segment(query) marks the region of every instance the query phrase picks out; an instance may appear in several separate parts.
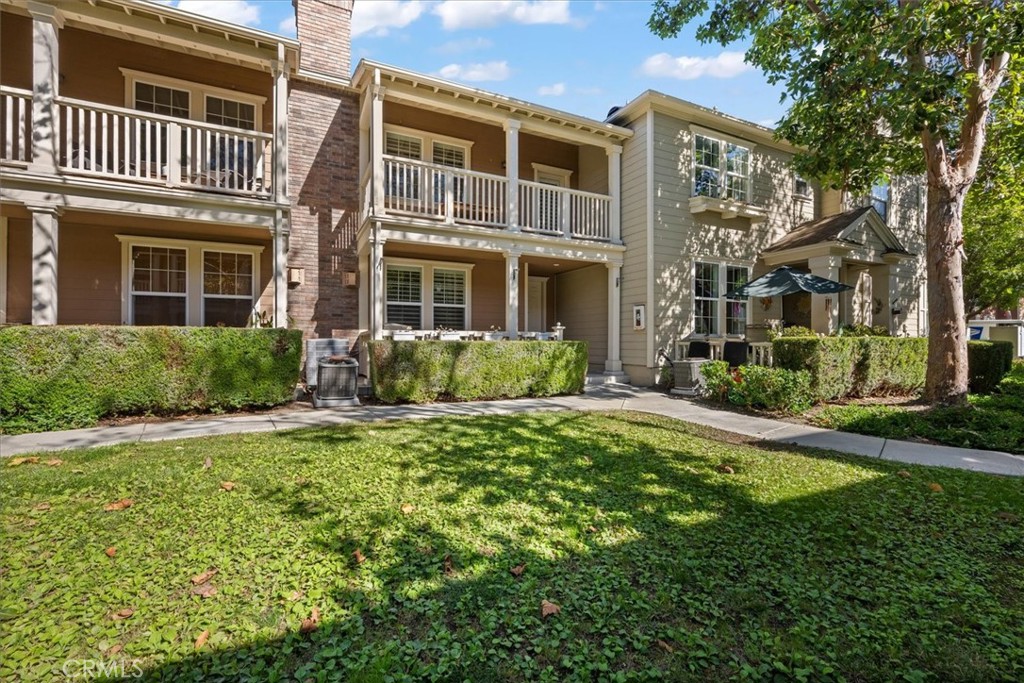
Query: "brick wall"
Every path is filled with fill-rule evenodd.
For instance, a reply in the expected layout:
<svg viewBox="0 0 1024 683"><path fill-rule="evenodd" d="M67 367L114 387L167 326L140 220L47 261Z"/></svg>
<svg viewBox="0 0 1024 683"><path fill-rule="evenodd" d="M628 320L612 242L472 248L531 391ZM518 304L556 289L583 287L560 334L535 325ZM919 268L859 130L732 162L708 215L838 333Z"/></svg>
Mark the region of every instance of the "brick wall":
<svg viewBox="0 0 1024 683"><path fill-rule="evenodd" d="M347 80L350 76L351 62L351 19L353 0L293 0L296 16L297 37L302 45L301 60L303 69L325 75Z"/></svg>

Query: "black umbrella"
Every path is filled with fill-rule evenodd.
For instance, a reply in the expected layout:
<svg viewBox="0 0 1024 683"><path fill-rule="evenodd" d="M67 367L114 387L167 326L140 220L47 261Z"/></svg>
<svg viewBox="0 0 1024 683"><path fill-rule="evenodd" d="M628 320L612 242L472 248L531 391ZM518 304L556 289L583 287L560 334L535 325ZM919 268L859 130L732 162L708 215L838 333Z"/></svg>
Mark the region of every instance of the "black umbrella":
<svg viewBox="0 0 1024 683"><path fill-rule="evenodd" d="M830 294L852 289L851 286L818 276L797 271L787 266L782 266L750 282L735 289L726 295L730 298L759 297L769 297L789 294L802 291L817 294Z"/></svg>

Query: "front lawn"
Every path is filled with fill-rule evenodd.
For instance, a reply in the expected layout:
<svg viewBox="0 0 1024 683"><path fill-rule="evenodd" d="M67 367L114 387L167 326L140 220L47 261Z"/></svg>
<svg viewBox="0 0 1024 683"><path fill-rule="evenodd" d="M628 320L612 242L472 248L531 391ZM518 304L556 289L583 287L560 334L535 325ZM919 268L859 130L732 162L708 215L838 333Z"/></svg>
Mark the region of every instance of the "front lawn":
<svg viewBox="0 0 1024 683"><path fill-rule="evenodd" d="M994 393L987 395L970 395L968 406L919 410L908 410L899 406L846 404L825 406L810 418L812 423L823 427L895 439L923 439L959 447L970 447L1024 454L1024 361L1017 361Z"/></svg>
<svg viewBox="0 0 1024 683"><path fill-rule="evenodd" d="M1024 677L1024 491L1021 480L815 453L725 444L676 421L641 414L562 414L461 418L133 445L74 452L0 468L0 512L4 548L0 561L0 680L52 680L92 659L167 681L266 680L522 680L1017 681Z"/></svg>

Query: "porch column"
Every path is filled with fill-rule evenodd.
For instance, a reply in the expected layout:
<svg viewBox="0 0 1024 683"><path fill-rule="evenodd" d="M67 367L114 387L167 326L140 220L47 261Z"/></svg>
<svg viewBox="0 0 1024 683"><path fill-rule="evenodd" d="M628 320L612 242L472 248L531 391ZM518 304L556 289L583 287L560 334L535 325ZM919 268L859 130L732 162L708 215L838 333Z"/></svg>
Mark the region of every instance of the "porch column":
<svg viewBox="0 0 1024 683"><path fill-rule="evenodd" d="M59 208L54 206L35 207L29 206L32 216L32 325L55 325L58 321L58 281L57 277L59 234L58 218L61 212Z"/></svg>
<svg viewBox="0 0 1024 683"><path fill-rule="evenodd" d="M840 305L840 294L811 294L812 306L811 315L812 329L817 333L830 334L838 328L838 321ZM835 281L839 280L839 275L842 257L829 255L808 259L808 265L812 274Z"/></svg>
<svg viewBox="0 0 1024 683"><path fill-rule="evenodd" d="M287 313L288 290L287 267L287 257L289 232L286 228L282 213L279 209L275 229L273 233L273 262L274 294L273 323L275 327L286 328L288 324Z"/></svg>
<svg viewBox="0 0 1024 683"><path fill-rule="evenodd" d="M377 216L384 214L385 182L385 169L383 156L384 150L383 103L385 91L380 84L380 73L378 68L374 70L374 85L370 88L371 106L370 126L371 148L372 180L372 213Z"/></svg>
<svg viewBox="0 0 1024 683"><path fill-rule="evenodd" d="M273 149L272 184L275 202L284 203L289 202L288 187L288 67L284 59L284 45L278 44L278 59L272 63L273 89L273 130L274 134L273 143Z"/></svg>
<svg viewBox="0 0 1024 683"><path fill-rule="evenodd" d="M621 158L622 146L617 145L606 148L608 159L608 185L610 197L609 239L612 243L621 244Z"/></svg>
<svg viewBox="0 0 1024 683"><path fill-rule="evenodd" d="M382 338L384 322L384 289L385 285L384 278L384 245L386 240L380 237L377 233L378 228L375 228L375 234L370 237L370 324L371 338L375 340Z"/></svg>
<svg viewBox="0 0 1024 683"><path fill-rule="evenodd" d="M621 290L620 265L615 263L607 263L608 275L608 318L607 322L608 332L608 357L605 363L605 374L611 374L622 373L622 364L620 358Z"/></svg>
<svg viewBox="0 0 1024 683"><path fill-rule="evenodd" d="M32 147L31 168L38 171L55 172L59 164L59 144L55 136L59 130L57 100L59 83L59 49L58 30L64 27L63 16L57 7L30 0L27 8L33 20L33 42Z"/></svg>
<svg viewBox="0 0 1024 683"><path fill-rule="evenodd" d="M370 271L369 262L369 249L360 249L357 256L358 268L358 326L360 330L370 330L369 290L370 288L369 275Z"/></svg>
<svg viewBox="0 0 1024 683"><path fill-rule="evenodd" d="M895 335L899 328L900 316L904 315L903 320L907 320L906 316L909 309L910 301L902 299L900 295L899 276L900 259L886 256L882 258L888 262L886 285L886 291L888 295L884 302L888 316L890 332Z"/></svg>
<svg viewBox="0 0 1024 683"><path fill-rule="evenodd" d="M514 340L518 337L519 303L519 251L505 251L506 277L506 328L510 338Z"/></svg>
<svg viewBox="0 0 1024 683"><path fill-rule="evenodd" d="M520 231L519 200L519 133L521 122L514 119L510 119L505 122L504 127L506 134L506 165L507 187L507 220L508 230L515 232Z"/></svg>

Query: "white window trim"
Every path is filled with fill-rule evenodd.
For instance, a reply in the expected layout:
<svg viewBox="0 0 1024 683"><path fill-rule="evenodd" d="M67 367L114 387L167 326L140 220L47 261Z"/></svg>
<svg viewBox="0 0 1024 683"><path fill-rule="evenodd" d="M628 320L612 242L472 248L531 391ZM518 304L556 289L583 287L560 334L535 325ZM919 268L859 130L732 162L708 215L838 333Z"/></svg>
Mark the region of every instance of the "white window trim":
<svg viewBox="0 0 1024 683"><path fill-rule="evenodd" d="M226 253L240 255L249 255L252 259L252 287L250 297L250 318L258 313L259 297L257 296L259 268L259 254L236 245L227 245L227 248L217 248L205 247L201 248L199 268L201 279L205 274L205 254L210 253ZM200 303L200 315L202 319L201 325L206 326L205 315L205 298L221 299L241 300L245 297L236 295L206 294L204 285L201 280Z"/></svg>
<svg viewBox="0 0 1024 683"><path fill-rule="evenodd" d="M421 161L432 164L433 156L433 146L435 142L461 147L465 149L465 170L471 170L471 156L473 141L457 138L392 124L384 124L384 135L390 132L421 140Z"/></svg>
<svg viewBox="0 0 1024 683"><path fill-rule="evenodd" d="M133 325L134 321L131 300L131 250L133 246L168 247L186 250L186 326L203 326L203 321L203 252L212 251L252 255L253 261L253 277L252 310L258 313L261 294L259 290L260 276L260 256L264 250L262 246L167 238L162 238L117 234L116 237L121 244L121 261L122 279L121 292L122 324Z"/></svg>
<svg viewBox="0 0 1024 683"><path fill-rule="evenodd" d="M8 218L4 216L0 216L0 324L5 324L7 321L7 291L8 269Z"/></svg>
<svg viewBox="0 0 1024 683"><path fill-rule="evenodd" d="M800 175L795 173L793 179L793 195L796 199L804 201L809 201L813 199L814 191L810 181ZM797 183L802 181L806 184L807 192L803 193L798 192L797 187Z"/></svg>
<svg viewBox="0 0 1024 683"><path fill-rule="evenodd" d="M121 67L120 70L125 79L125 108L135 109L135 83L142 83L188 91L190 112L189 119L206 123L206 99L208 95L255 106L255 132L263 132L263 107L267 100L266 97L164 76Z"/></svg>
<svg viewBox="0 0 1024 683"><path fill-rule="evenodd" d="M417 267L422 268L421 289L421 304L422 309L421 320L423 330L434 330L433 313L433 272L435 268L445 270L460 270L466 273L466 296L465 307L466 313L465 330L472 330L472 271L476 264L397 257L384 257L385 282L386 284L386 270L390 265ZM386 318L387 299L385 291L383 316Z"/></svg>
<svg viewBox="0 0 1024 683"><path fill-rule="evenodd" d="M571 170L534 162L530 164L534 172L534 181L539 183L539 176L543 174L547 174L560 177L563 183L562 187L570 188L570 179L573 172Z"/></svg>
<svg viewBox="0 0 1024 683"><path fill-rule="evenodd" d="M691 304L689 322L689 336L701 339L743 339L746 335L727 334L727 304L729 300L726 296L727 291L727 267L741 267L746 269L749 281L752 275L753 267L750 263L742 261L695 257L691 262L689 284L691 291ZM717 308L717 317L718 333L710 335L700 334L695 333L696 304L697 298L694 285L697 263L704 263L718 266L719 292ZM748 297L746 308L745 325L752 325L752 307ZM706 297L700 297L701 300L711 300Z"/></svg>
<svg viewBox="0 0 1024 683"><path fill-rule="evenodd" d="M728 200L754 205L753 198L754 152L757 146L755 143L717 131L699 126L691 123L688 127L691 133L690 149L691 177L691 197L705 196L696 194L697 177L696 170L696 136L699 135L717 140L722 146L719 156L719 165L720 181L723 187L727 186L728 171L727 166L727 143L740 146L748 150L748 172L746 178L746 200L738 200L732 197Z"/></svg>

